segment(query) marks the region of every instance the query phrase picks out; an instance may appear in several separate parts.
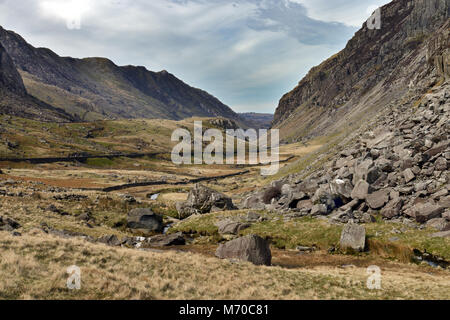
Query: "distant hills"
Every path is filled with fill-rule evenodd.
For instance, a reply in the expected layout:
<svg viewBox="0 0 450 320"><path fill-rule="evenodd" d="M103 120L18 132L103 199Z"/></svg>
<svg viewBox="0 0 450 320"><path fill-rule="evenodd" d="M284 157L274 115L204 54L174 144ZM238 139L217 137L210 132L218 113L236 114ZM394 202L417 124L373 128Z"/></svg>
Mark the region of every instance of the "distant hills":
<svg viewBox="0 0 450 320"><path fill-rule="evenodd" d="M249 113L239 113L239 115L249 126L253 128L264 129L268 129L271 127L274 116L273 114L263 113L256 113L253 112Z"/></svg>
<svg viewBox="0 0 450 320"><path fill-rule="evenodd" d="M2 77L1 81L0 112L45 120L71 121L76 120L87 121L111 119L154 118L180 120L194 116L201 117L222 117L234 120L238 123L244 122L233 110L205 91L190 86L166 71L152 72L143 67L128 66L120 67L105 58L94 58L78 59L67 57L60 57L48 48L36 48L29 44L19 34L0 28L0 40L2 60L0 71Z"/></svg>

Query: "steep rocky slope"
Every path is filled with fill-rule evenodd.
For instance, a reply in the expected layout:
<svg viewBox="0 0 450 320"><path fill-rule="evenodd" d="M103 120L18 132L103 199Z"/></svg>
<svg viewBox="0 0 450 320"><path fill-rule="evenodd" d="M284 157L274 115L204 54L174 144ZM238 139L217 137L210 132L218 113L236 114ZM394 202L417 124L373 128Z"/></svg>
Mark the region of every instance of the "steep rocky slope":
<svg viewBox="0 0 450 320"><path fill-rule="evenodd" d="M71 114L86 120L126 118L160 118L178 120L193 116L212 117L220 116L240 121L238 115L217 99L206 92L189 86L166 71L155 73L144 68L131 66L119 67L109 60L104 58L96 58L76 59L68 57L61 57L50 50L45 48L35 48L29 44L19 35L11 31L7 31L0 27L0 42L4 47L20 73L28 93L52 106L62 108Z"/></svg>
<svg viewBox="0 0 450 320"><path fill-rule="evenodd" d="M365 24L348 43L346 48L317 67L313 68L294 90L288 93L281 99L275 115L274 126L281 129L281 137L287 141L295 141L342 130L347 127L360 124L388 105L400 102L409 94L424 94L429 88L450 76L449 25L449 0L395 0L381 8L382 25L380 30L370 30Z"/></svg>
<svg viewBox="0 0 450 320"><path fill-rule="evenodd" d="M450 133L450 80L424 96L418 106L415 99L387 108L364 126L321 155L309 166L309 170L290 175L272 183L264 189L247 197L243 204L243 208L266 209L296 216L321 216L338 223L347 223L350 219L360 223L369 223L375 221L375 216L379 214L385 219L414 226L413 222L425 223L444 233L435 235L450 237L450 197L449 193Z"/></svg>
<svg viewBox="0 0 450 320"><path fill-rule="evenodd" d="M26 90L21 77L14 65L12 60L2 45L0 43L0 113L21 116L30 117L44 121L70 121L74 119L62 110L50 106L27 94Z"/></svg>

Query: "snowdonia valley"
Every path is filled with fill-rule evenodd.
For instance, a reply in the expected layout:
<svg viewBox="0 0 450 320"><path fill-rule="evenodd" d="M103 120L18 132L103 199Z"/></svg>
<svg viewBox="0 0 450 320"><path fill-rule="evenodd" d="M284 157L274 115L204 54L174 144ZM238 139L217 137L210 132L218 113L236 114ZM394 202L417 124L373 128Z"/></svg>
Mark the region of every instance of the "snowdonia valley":
<svg viewBox="0 0 450 320"><path fill-rule="evenodd" d="M424 300L450 300L450 0L406 0L378 1L372 10L353 23L352 0L326 4L337 16L322 18L319 2L248 0L231 5L220 0L158 1L142 9L126 1L117 8L88 7L74 31L51 10L27 16L42 1L28 0L29 9L9 1L0 2L1 10L11 17L18 11L24 18L17 20L0 13L0 300ZM265 152L261 141L272 138L268 153L276 157L277 171L263 174L273 162L252 160L252 145L258 153ZM173 160L181 136L196 137L199 122L202 141L185 142L183 164ZM119 30L110 29L112 21L135 21ZM219 137L233 138L230 149L217 146ZM209 162L206 153L214 144L215 161ZM173 44L186 46L184 51L171 50ZM106 57L90 57L94 52L111 54ZM247 133L259 133L255 141ZM214 29L206 28L213 19Z"/></svg>

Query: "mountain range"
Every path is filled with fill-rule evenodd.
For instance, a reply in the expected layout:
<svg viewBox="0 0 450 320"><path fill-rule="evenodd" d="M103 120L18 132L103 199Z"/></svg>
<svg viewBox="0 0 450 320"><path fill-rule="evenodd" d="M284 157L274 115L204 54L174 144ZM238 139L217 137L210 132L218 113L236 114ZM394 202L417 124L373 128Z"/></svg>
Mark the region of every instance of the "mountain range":
<svg viewBox="0 0 450 320"><path fill-rule="evenodd" d="M83 121L146 118L156 118L178 120L194 116L203 117L222 117L234 120L239 123L243 121L233 110L205 91L191 87L167 71L151 72L144 67L128 66L119 67L107 58L93 58L77 59L69 57L61 57L49 49L33 47L15 32L6 30L0 27L1 79L2 93L0 112L53 121Z"/></svg>

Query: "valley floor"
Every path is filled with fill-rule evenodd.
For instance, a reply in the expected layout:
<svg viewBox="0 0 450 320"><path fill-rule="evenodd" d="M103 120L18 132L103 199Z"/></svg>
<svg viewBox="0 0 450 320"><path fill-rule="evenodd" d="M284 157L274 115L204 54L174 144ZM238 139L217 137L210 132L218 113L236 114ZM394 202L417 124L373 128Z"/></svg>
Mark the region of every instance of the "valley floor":
<svg viewBox="0 0 450 320"><path fill-rule="evenodd" d="M204 255L177 251L157 252L150 252L121 248L107 248L103 245L92 244L76 239L59 239L36 231L21 237L13 237L4 233L0 233L1 260L0 265L0 298L5 299L450 299L450 275L449 271L392 263L386 264L382 270L382 290L369 290L366 285L367 277L366 268L362 266L318 266L297 268L267 267L259 267L246 263L233 263ZM66 283L68 276L65 269L76 263L81 268L81 290L67 290Z"/></svg>

